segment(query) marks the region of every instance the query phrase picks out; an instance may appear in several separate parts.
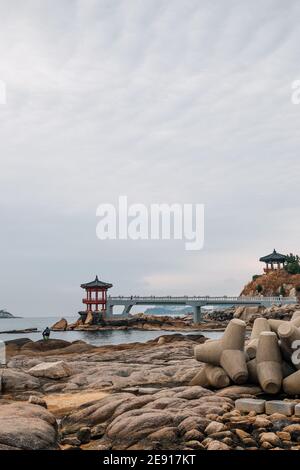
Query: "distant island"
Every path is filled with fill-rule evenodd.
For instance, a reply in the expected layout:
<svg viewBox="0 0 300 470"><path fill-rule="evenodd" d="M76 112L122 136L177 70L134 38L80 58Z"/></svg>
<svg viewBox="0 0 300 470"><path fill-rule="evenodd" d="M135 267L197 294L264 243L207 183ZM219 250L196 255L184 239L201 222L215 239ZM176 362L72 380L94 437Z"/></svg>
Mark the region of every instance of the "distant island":
<svg viewBox="0 0 300 470"><path fill-rule="evenodd" d="M0 312L0 319L15 318L19 318L17 317L16 317L10 313L5 310L1 309Z"/></svg>
<svg viewBox="0 0 300 470"><path fill-rule="evenodd" d="M155 306L157 307L147 308L144 313L148 315L172 315L177 314L179 315L192 313L192 308L188 306L186 307L182 307L162 306Z"/></svg>

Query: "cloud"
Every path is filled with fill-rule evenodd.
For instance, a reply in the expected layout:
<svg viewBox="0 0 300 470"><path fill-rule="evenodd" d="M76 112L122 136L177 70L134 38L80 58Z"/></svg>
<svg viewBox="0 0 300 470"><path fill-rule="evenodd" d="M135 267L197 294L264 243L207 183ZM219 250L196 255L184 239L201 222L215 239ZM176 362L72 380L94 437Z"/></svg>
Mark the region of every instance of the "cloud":
<svg viewBox="0 0 300 470"><path fill-rule="evenodd" d="M250 276L261 269L256 259L276 247L280 251L298 251L299 225L299 143L300 106L291 105L291 82L300 78L298 59L299 30L297 22L300 6L296 0L243 3L231 0L223 4L206 0L175 1L85 0L53 2L45 0L42 7L34 0L25 2L1 0L0 39L0 79L6 83L7 104L0 107L0 207L2 219L0 238L1 258L5 274L0 290L2 302L12 311L26 315L72 314L80 309L80 284L98 274L114 284L114 293L160 293L237 294ZM204 250L196 254L185 252L183 242L101 242L96 239L96 209L101 202L117 202L119 194L126 194L132 203L190 202L206 204L206 237ZM15 292L15 276L22 280Z"/></svg>

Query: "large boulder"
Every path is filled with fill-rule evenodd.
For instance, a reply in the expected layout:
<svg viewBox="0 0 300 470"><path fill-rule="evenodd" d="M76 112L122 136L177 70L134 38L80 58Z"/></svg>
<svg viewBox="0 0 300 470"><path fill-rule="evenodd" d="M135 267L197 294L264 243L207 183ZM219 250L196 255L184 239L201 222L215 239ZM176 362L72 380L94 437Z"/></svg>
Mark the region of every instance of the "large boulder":
<svg viewBox="0 0 300 470"><path fill-rule="evenodd" d="M92 312L88 312L87 317L86 315L85 325L89 325L93 324L93 316Z"/></svg>
<svg viewBox="0 0 300 470"><path fill-rule="evenodd" d="M19 403L1 405L0 410L0 449L44 450L51 450L58 449L57 436L57 427L55 417L48 411L40 406Z"/></svg>
<svg viewBox="0 0 300 470"><path fill-rule="evenodd" d="M4 369L0 371L0 381L2 385L2 393L11 392L31 390L38 389L40 386L40 382L38 378L33 377L29 374L24 372L12 369Z"/></svg>
<svg viewBox="0 0 300 470"><path fill-rule="evenodd" d="M28 355L32 354L47 352L54 350L65 348L73 344L69 342L64 340L58 339L50 339L46 341L42 340L41 340L34 342L28 342L21 348L20 353L23 354L28 354Z"/></svg>
<svg viewBox="0 0 300 470"><path fill-rule="evenodd" d="M72 370L66 362L62 361L58 361L56 362L43 362L29 369L28 373L36 377L42 377L52 379L59 379L68 377L72 374Z"/></svg>
<svg viewBox="0 0 300 470"><path fill-rule="evenodd" d="M57 322L53 325L52 324L51 330L56 331L65 331L67 329L68 325L68 323L66 319L63 318Z"/></svg>

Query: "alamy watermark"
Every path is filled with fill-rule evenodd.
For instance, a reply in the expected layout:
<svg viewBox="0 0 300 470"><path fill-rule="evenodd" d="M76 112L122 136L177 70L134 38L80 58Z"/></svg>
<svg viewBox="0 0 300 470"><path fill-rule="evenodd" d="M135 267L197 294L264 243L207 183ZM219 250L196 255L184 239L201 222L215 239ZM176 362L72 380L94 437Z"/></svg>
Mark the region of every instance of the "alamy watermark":
<svg viewBox="0 0 300 470"><path fill-rule="evenodd" d="M295 365L299 365L300 363L300 340L295 340L294 342L293 340L292 347L291 345L293 352L291 358L291 362Z"/></svg>
<svg viewBox="0 0 300 470"><path fill-rule="evenodd" d="M189 251L202 250L204 243L204 204L193 204L189 203L183 204L176 203L170 204L164 203L147 205L140 203L128 204L127 196L120 196L118 200L118 205L108 204L100 204L97 209L96 214L100 219L97 225L96 231L97 237L101 240L172 240L185 240L185 249Z"/></svg>
<svg viewBox="0 0 300 470"><path fill-rule="evenodd" d="M5 342L1 341L0 342L0 366L2 365L6 365L6 347Z"/></svg>
<svg viewBox="0 0 300 470"><path fill-rule="evenodd" d="M292 91L291 100L292 104L300 105L300 80L294 80L291 85Z"/></svg>
<svg viewBox="0 0 300 470"><path fill-rule="evenodd" d="M7 103L6 86L5 82L1 80L0 81L0 105L5 105Z"/></svg>

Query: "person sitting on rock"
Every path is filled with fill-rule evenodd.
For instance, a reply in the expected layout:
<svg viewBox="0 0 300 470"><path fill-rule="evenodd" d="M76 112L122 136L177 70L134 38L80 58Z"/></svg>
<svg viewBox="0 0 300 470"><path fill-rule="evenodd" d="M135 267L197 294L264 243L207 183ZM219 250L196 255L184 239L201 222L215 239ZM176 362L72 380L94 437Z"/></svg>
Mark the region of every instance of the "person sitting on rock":
<svg viewBox="0 0 300 470"><path fill-rule="evenodd" d="M43 331L42 336L43 334L43 338L45 341L49 340L50 335L50 331L49 327L45 327L47 328Z"/></svg>

